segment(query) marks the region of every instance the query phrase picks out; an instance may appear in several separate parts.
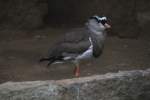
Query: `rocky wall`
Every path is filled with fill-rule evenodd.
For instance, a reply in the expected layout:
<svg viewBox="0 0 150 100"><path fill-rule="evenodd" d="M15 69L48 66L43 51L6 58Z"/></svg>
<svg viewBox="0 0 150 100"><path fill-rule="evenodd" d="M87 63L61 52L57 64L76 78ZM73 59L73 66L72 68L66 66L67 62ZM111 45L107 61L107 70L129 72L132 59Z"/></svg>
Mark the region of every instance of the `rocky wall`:
<svg viewBox="0 0 150 100"><path fill-rule="evenodd" d="M1 30L6 29L33 29L41 27L44 25L43 18L47 12L48 11L47 2L46 0L0 0L0 28Z"/></svg>
<svg viewBox="0 0 150 100"><path fill-rule="evenodd" d="M95 14L108 16L109 19L112 26L112 29L110 33L113 34L117 35L120 37L138 37L138 35L142 33L146 34L145 33L149 34L149 30L148 26L150 22L150 1L148 0L0 0L0 30L7 29L36 29L47 26L48 25L52 26L56 23L58 27L64 25L68 27L68 26L72 26L77 25L82 26L89 16L91 16Z"/></svg>

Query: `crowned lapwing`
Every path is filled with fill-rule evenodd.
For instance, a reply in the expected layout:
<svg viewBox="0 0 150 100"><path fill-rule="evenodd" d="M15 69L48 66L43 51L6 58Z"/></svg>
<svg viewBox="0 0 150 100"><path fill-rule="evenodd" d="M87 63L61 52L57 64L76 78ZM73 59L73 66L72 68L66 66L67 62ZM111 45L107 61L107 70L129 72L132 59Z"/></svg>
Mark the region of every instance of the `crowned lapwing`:
<svg viewBox="0 0 150 100"><path fill-rule="evenodd" d="M103 49L104 43L105 37L106 39L106 34L105 29L112 27L107 23L107 18L105 17L100 17L96 15L97 16L94 16L90 17L85 25L84 29L81 29L81 30L77 32L73 32L65 34L64 38L58 42L53 46L51 48L47 57L40 59L40 62L45 61L49 61L48 66L51 64L58 62L58 61L61 62L71 61L75 63L75 65L76 65L74 74L78 77L80 74L79 62L82 60L87 59L94 58L98 58L101 54Z"/></svg>

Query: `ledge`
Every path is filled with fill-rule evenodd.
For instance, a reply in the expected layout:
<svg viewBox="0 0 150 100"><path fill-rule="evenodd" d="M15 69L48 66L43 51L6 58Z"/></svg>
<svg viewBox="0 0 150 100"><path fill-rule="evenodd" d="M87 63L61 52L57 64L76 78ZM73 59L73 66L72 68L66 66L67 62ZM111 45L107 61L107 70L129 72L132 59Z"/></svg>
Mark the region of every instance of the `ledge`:
<svg viewBox="0 0 150 100"><path fill-rule="evenodd" d="M47 81L40 81L20 82L10 82L4 83L0 85L0 100L150 100L150 69L146 69L148 70L141 70L125 71L121 71L117 73L109 73L102 75L96 75L88 77L69 79L61 80L53 81L55 80Z"/></svg>

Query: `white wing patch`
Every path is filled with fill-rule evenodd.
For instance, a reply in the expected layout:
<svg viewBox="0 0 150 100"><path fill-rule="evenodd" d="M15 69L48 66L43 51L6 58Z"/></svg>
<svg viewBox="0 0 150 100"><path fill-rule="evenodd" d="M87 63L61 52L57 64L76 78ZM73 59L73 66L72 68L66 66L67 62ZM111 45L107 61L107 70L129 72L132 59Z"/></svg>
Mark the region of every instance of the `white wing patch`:
<svg viewBox="0 0 150 100"><path fill-rule="evenodd" d="M91 44L90 46L85 52L78 56L77 57L76 59L80 60L81 59L88 59L93 57L93 44L90 36L89 39L89 40Z"/></svg>

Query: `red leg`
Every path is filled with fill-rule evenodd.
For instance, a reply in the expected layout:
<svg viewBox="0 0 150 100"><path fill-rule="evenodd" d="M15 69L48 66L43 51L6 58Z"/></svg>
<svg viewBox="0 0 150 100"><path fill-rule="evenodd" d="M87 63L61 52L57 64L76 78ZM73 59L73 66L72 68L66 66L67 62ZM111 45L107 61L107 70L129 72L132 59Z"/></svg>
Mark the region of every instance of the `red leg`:
<svg viewBox="0 0 150 100"><path fill-rule="evenodd" d="M79 66L76 66L74 71L74 75L77 77L79 77L80 73L80 69Z"/></svg>

